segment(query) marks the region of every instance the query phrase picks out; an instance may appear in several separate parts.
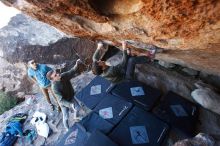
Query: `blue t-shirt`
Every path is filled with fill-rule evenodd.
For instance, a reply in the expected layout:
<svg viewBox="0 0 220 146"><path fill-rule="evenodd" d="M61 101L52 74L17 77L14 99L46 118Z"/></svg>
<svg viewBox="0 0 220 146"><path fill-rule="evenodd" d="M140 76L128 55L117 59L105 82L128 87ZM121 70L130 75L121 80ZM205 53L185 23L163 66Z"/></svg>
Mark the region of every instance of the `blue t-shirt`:
<svg viewBox="0 0 220 146"><path fill-rule="evenodd" d="M50 85L50 80L47 79L46 74L51 70L52 70L51 68L43 64L37 64L37 70L33 70L32 68L28 68L28 76L33 78L34 77L37 81L40 87L46 88L47 87Z"/></svg>

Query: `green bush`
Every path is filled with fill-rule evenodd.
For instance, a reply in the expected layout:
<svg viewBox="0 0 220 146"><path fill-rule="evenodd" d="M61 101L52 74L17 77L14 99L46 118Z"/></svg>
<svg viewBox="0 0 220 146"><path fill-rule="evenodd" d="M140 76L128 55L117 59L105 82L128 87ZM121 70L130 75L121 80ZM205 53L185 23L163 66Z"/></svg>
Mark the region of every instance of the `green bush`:
<svg viewBox="0 0 220 146"><path fill-rule="evenodd" d="M4 113L5 111L9 110L15 106L17 101L15 97L10 96L7 94L1 91L0 92L0 114Z"/></svg>

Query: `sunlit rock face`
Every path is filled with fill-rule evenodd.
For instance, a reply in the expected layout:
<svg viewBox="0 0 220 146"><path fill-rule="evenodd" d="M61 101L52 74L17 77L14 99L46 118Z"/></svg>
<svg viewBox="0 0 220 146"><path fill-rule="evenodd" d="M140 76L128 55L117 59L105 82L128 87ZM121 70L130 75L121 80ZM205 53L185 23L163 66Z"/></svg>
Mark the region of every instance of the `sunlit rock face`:
<svg viewBox="0 0 220 146"><path fill-rule="evenodd" d="M9 62L2 58L0 58L0 89L7 92L10 91L21 91L25 92L25 90L31 89L27 87L31 84L28 84L27 79L25 75L26 75L26 68L24 64L23 63L19 63L13 64L9 63Z"/></svg>
<svg viewBox="0 0 220 146"><path fill-rule="evenodd" d="M41 54L40 51L36 52L33 48L40 48L43 46L47 46L51 43L54 43L63 37L64 37L64 33L60 32L48 25L21 14L19 14L12 18L8 25L0 29L0 50L1 54L0 63L0 89L7 92L13 92L15 93L20 91L23 92L30 92L30 83L27 78L26 73L27 66L26 65L27 60L33 58L35 59L40 58ZM42 48L41 51L42 53Z"/></svg>
<svg viewBox="0 0 220 146"><path fill-rule="evenodd" d="M30 50L33 51L30 46L39 46L39 48L42 46L48 46L56 42L60 39L66 36L65 34L48 25L33 19L32 18L25 15L19 14L14 17L13 16L11 20L8 24L8 25L0 29L0 49L2 53L2 57L6 59L11 63L28 61L27 60L32 58ZM28 48L30 49L26 49L24 52L24 48ZM36 51L37 47L35 47Z"/></svg>
<svg viewBox="0 0 220 146"><path fill-rule="evenodd" d="M79 58L76 53L82 58L91 60L90 56L91 56L95 49L95 43L85 39L71 38L65 34L52 27L47 24L40 22L22 14L19 14L12 18L8 25L0 29L0 90L3 90L7 92L12 92L16 94L19 92L31 92L31 83L28 79L27 74L27 61L34 59L39 63L55 65L65 63L69 66L73 65L75 60Z"/></svg>
<svg viewBox="0 0 220 146"><path fill-rule="evenodd" d="M27 0L2 0L5 4L16 7L29 15L49 24L70 35L94 39L110 40L116 42L120 40L131 40L135 43L153 44L166 50L156 56L157 59L186 66L193 69L200 70L207 73L216 75L220 74L220 66L219 62L220 58L220 1L200 0L185 0L177 1L155 0L88 0L49 0L45 1ZM134 47L143 49L141 45L137 46Z"/></svg>

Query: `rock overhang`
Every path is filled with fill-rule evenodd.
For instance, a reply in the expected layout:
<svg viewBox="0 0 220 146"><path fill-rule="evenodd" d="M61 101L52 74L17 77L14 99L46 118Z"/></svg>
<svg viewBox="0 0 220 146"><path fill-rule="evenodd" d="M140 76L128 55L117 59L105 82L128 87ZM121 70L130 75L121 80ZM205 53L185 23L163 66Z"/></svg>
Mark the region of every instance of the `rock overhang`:
<svg viewBox="0 0 220 146"><path fill-rule="evenodd" d="M51 25L70 35L87 38L94 40L108 40L117 44L120 40L130 40L132 46L139 52L140 52L144 49L142 44L150 44L164 49L165 51L156 55L156 59L178 64L211 74L218 75L220 74L220 65L218 62L220 58L220 3L219 1L199 0L192 1L186 0L180 1L150 0L123 0L119 1L115 0L110 1L92 0L52 0L45 1L25 0L3 0L3 2L17 8L31 16Z"/></svg>

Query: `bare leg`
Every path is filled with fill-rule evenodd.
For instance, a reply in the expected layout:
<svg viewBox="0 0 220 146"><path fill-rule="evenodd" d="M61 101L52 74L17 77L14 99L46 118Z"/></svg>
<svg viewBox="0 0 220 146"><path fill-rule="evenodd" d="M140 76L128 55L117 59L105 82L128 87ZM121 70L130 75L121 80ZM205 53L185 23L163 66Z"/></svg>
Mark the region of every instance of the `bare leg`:
<svg viewBox="0 0 220 146"><path fill-rule="evenodd" d="M48 89L46 88L41 88L43 94L47 101L50 105L52 110L54 110L54 107L52 103L51 102L49 95Z"/></svg>
<svg viewBox="0 0 220 146"><path fill-rule="evenodd" d="M46 88L41 88L41 90L45 98L50 105L51 103L51 101L49 97L48 89Z"/></svg>

